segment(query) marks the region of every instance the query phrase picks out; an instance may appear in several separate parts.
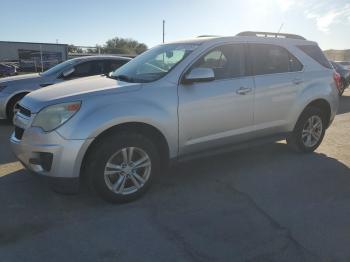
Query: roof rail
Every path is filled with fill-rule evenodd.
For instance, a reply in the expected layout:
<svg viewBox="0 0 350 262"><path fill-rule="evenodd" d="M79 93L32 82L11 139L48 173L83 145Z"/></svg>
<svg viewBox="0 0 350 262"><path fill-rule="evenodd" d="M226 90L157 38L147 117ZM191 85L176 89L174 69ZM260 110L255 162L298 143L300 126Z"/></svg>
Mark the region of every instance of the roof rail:
<svg viewBox="0 0 350 262"><path fill-rule="evenodd" d="M201 38L210 37L220 37L217 35L200 35L198 36L197 37L197 38Z"/></svg>
<svg viewBox="0 0 350 262"><path fill-rule="evenodd" d="M305 38L299 35L291 34L281 33L265 32L245 31L240 33L239 33L235 36L247 36L264 37L268 37L283 38L298 39L302 40L306 40Z"/></svg>

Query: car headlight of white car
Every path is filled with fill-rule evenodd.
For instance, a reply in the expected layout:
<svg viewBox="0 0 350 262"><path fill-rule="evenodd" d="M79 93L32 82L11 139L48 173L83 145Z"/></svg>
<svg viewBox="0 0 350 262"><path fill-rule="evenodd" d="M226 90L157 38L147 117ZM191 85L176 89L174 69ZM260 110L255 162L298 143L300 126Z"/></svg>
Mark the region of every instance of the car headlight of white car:
<svg viewBox="0 0 350 262"><path fill-rule="evenodd" d="M78 112L81 106L81 101L72 102L53 105L46 107L39 112L33 121L32 126L42 128L46 132L52 131L62 125L66 122Z"/></svg>

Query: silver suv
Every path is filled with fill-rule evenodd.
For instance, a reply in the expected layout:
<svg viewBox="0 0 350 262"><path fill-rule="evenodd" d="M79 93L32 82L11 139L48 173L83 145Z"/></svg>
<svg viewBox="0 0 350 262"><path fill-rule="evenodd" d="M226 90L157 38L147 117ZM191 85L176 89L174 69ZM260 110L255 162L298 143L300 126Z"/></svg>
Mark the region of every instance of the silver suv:
<svg viewBox="0 0 350 262"><path fill-rule="evenodd" d="M335 117L339 99L337 87L339 83L333 69L315 42L308 41L298 35L249 32L244 32L232 37L204 37L161 45L149 50L107 76L95 76L66 82L30 93L20 103L15 118L15 131L11 138L12 148L19 160L29 169L43 176L54 178L55 190L76 189L79 183L79 178L83 178L104 199L114 202L130 201L138 197L148 189L154 178L168 163L227 150L249 143L285 139L291 147L300 152L312 152L320 145L326 130Z"/></svg>

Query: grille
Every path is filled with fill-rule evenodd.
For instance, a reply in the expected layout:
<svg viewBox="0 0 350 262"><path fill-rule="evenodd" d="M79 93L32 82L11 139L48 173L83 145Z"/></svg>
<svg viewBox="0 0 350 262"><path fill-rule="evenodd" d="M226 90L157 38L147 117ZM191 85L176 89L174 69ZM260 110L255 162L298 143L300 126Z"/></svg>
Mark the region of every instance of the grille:
<svg viewBox="0 0 350 262"><path fill-rule="evenodd" d="M15 126L15 135L16 139L21 140L24 132L24 129L23 129L19 127Z"/></svg>
<svg viewBox="0 0 350 262"><path fill-rule="evenodd" d="M30 117L31 115L31 111L29 109L25 108L19 104L18 103L16 107L17 111L18 111L25 116Z"/></svg>

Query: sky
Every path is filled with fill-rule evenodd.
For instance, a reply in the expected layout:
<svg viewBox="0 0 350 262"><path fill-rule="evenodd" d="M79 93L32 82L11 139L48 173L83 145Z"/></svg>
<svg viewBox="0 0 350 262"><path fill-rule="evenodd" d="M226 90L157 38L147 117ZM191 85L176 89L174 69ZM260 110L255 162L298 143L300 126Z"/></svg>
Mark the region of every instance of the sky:
<svg viewBox="0 0 350 262"><path fill-rule="evenodd" d="M278 31L282 25L281 32L299 34L311 40L317 41L322 49L350 49L350 0L311 0L307 1L287 0L187 0L147 0L143 1L129 0L102 0L98 1L84 0L61 0L57 1L41 0L14 1L8 0L0 0L0 41L22 41L72 44L83 46L92 46L104 44L107 40L116 36L126 38L131 38L144 43L151 47L162 43L162 20L165 19L165 42L195 37L201 35L218 35L227 36L234 35L242 31L252 30L259 31Z"/></svg>

